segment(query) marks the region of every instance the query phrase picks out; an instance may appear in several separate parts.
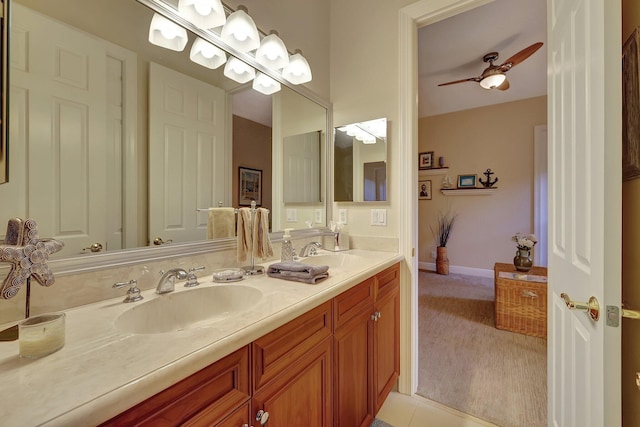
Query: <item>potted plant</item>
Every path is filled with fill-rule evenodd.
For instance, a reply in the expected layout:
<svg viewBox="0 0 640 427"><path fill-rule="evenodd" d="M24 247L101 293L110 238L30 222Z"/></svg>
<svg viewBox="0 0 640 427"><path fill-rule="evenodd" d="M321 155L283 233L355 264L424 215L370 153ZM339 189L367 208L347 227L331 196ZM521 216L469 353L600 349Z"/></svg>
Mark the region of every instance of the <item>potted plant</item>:
<svg viewBox="0 0 640 427"><path fill-rule="evenodd" d="M449 263L446 246L454 226L457 214L453 214L448 210L445 212L440 212L438 216L436 229L430 226L433 235L437 245L436 272L444 275L449 274Z"/></svg>

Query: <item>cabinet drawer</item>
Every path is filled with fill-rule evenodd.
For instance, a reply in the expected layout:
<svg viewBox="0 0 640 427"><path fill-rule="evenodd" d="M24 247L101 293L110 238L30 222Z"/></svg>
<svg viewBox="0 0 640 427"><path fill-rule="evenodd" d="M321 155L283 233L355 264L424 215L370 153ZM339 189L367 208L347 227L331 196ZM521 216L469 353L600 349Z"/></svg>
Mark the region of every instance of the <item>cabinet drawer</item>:
<svg viewBox="0 0 640 427"><path fill-rule="evenodd" d="M375 276L376 281L375 298L378 299L384 296L389 293L396 291L399 285L400 281L400 264L398 263L388 268Z"/></svg>
<svg viewBox="0 0 640 427"><path fill-rule="evenodd" d="M257 390L289 367L304 354L332 334L332 300L321 305L255 341L252 345L253 355L253 391Z"/></svg>
<svg viewBox="0 0 640 427"><path fill-rule="evenodd" d="M106 422L102 426L174 426L187 422L188 426L212 425L221 420L232 411L250 399L249 380L249 348L246 346L170 387Z"/></svg>
<svg viewBox="0 0 640 427"><path fill-rule="evenodd" d="M375 278L370 278L334 298L333 306L334 326L334 330L336 330L347 322L364 312L372 313L374 297L374 288Z"/></svg>

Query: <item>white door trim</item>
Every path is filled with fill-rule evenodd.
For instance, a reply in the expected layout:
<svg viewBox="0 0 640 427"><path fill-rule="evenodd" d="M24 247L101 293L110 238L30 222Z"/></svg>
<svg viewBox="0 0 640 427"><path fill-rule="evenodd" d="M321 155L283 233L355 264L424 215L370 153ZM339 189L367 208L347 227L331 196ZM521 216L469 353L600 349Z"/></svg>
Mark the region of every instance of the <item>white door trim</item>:
<svg viewBox="0 0 640 427"><path fill-rule="evenodd" d="M548 216L547 165L547 125L539 125L534 127L534 232L538 239L534 255L534 265L543 266L547 267L547 261L548 255L547 248Z"/></svg>
<svg viewBox="0 0 640 427"><path fill-rule="evenodd" d="M407 262L403 268L401 292L401 336L399 392L406 394L413 394L417 391L418 377L418 268L416 253L418 239L417 217L417 203L414 192L418 177L415 162L418 152L417 75L417 29L422 26L439 21L482 5L489 3L494 0L422 0L399 10L399 70L398 74L399 82L399 125L398 150L401 154L392 167L409 172L400 175L394 189L398 196L398 205L409 208L402 210L403 216L399 223L399 250Z"/></svg>

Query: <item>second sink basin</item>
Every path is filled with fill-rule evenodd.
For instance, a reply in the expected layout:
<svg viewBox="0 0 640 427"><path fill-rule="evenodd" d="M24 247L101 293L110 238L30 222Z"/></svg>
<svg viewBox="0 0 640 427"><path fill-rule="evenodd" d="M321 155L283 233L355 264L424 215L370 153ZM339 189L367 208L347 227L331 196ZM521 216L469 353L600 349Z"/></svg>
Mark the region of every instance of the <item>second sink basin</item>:
<svg viewBox="0 0 640 427"><path fill-rule="evenodd" d="M198 288L158 296L151 300L134 305L115 319L115 327L120 331L137 334L151 334L172 332L206 326L217 321L225 319L232 315L247 311L258 301L262 298L262 292L254 288L235 284Z"/></svg>
<svg viewBox="0 0 640 427"><path fill-rule="evenodd" d="M336 253L322 253L317 255L313 255L299 260L301 263L318 266L321 265L328 265L331 273L331 269L341 269L354 267L358 268L358 263L367 260L364 257L347 252L338 252Z"/></svg>

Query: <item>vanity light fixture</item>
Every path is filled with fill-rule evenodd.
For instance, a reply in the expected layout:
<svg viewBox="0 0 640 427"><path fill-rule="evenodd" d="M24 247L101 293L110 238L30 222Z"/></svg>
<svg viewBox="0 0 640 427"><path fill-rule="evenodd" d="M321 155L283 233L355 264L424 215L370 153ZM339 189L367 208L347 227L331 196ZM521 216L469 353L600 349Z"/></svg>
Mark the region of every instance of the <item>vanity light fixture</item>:
<svg viewBox="0 0 640 427"><path fill-rule="evenodd" d="M498 87L504 82L506 78L505 74L501 73L494 73L496 74L491 74L487 76L480 81L480 85L485 89L493 89Z"/></svg>
<svg viewBox="0 0 640 427"><path fill-rule="evenodd" d="M190 55L191 61L208 68L215 69L224 64L227 60L226 52L201 38L196 38L191 48Z"/></svg>
<svg viewBox="0 0 640 427"><path fill-rule="evenodd" d="M244 62L232 56L227 62L224 69L224 75L229 78L241 84L246 83L251 80L255 78L255 70Z"/></svg>
<svg viewBox="0 0 640 427"><path fill-rule="evenodd" d="M220 0L179 0L178 5L178 11L182 16L201 29L211 29L225 25L226 19L225 10Z"/></svg>
<svg viewBox="0 0 640 427"><path fill-rule="evenodd" d="M281 90L281 86L279 82L276 81L270 77L258 71L253 81L252 87L255 90L266 95L270 95L277 92Z"/></svg>
<svg viewBox="0 0 640 427"><path fill-rule="evenodd" d="M245 6L240 5L236 11L230 14L225 25L223 27L221 33L221 37L224 42L236 50L243 52L247 52L255 50L260 46L260 39L258 31L254 21L248 14Z"/></svg>
<svg viewBox="0 0 640 427"><path fill-rule="evenodd" d="M256 61L262 65L270 69L275 70L281 69L289 65L289 54L283 41L279 37L276 31L272 30L269 35L265 36L262 40L255 54Z"/></svg>
<svg viewBox="0 0 640 427"><path fill-rule="evenodd" d="M149 35L149 42L155 45L176 51L180 51L184 50L188 40L186 29L185 29L161 15L154 13L150 26Z"/></svg>
<svg viewBox="0 0 640 427"><path fill-rule="evenodd" d="M289 65L282 70L282 77L293 84L299 84L306 83L312 80L312 76L310 67L306 59L302 56L302 52L297 49L294 54L289 57Z"/></svg>

